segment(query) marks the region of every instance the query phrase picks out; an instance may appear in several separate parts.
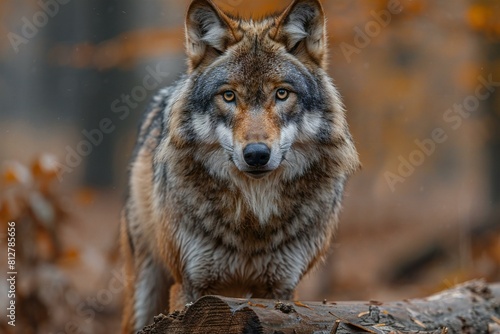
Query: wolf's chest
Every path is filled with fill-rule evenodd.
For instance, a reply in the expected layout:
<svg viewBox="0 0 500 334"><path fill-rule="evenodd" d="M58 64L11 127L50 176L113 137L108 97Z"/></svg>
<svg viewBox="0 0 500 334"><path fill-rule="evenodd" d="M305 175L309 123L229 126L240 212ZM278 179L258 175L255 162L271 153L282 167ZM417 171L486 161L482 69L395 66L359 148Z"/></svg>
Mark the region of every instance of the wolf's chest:
<svg viewBox="0 0 500 334"><path fill-rule="evenodd" d="M266 297L268 282L277 282L289 280L297 280L306 269L308 264L315 255L315 251L307 251L298 245L273 250L269 250L256 255L246 254L220 244L213 240L207 240L202 238L192 238L184 247L185 264L184 273L194 285L210 293L221 294L238 297L247 297L251 295L255 297Z"/></svg>
<svg viewBox="0 0 500 334"><path fill-rule="evenodd" d="M256 218L260 225L264 225L270 221L271 217L283 215L282 214L283 209L282 202L281 190L279 186L271 182L263 182L255 183L250 185L246 183L242 182L237 184L238 188L237 190L238 194L235 198L234 204L235 208L234 215L235 220L240 221L245 219L244 215L250 213Z"/></svg>

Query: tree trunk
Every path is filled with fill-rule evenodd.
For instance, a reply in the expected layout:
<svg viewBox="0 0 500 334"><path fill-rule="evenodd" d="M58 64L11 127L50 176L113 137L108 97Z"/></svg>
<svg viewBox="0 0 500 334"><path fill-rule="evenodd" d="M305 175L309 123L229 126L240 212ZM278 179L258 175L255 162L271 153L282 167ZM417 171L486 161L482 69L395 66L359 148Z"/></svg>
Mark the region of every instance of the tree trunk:
<svg viewBox="0 0 500 334"><path fill-rule="evenodd" d="M226 334L255 333L285 334L314 333L428 333L500 333L500 283L488 285L481 281L473 281L426 298L384 303L373 301L363 302L281 302L272 300L254 299L249 300L214 296L204 296L181 312L175 312L169 315L156 316L153 324L144 328L139 334L188 333L222 333Z"/></svg>

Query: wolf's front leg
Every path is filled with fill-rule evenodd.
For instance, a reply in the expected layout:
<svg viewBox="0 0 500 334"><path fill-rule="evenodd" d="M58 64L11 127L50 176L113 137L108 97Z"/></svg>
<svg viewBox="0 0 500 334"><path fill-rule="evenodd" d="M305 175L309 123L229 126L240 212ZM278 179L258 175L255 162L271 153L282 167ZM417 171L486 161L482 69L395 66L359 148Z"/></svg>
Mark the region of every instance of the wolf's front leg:
<svg viewBox="0 0 500 334"><path fill-rule="evenodd" d="M179 283L175 283L177 284L172 285L170 291L169 312L172 313L177 310L182 310L188 302L188 300L185 292L183 286Z"/></svg>
<svg viewBox="0 0 500 334"><path fill-rule="evenodd" d="M272 275L267 279L270 283L265 294L264 298L270 299L283 300L292 300L296 299L296 288L300 279L300 275L296 272L290 272L283 270L279 267L274 274L279 273L279 276Z"/></svg>
<svg viewBox="0 0 500 334"><path fill-rule="evenodd" d="M168 312L169 306L169 292L170 288L173 283L173 279L167 270L161 264L157 263L152 257L148 257L139 265L137 277L135 284L134 305L135 321L135 330L137 331L141 329L145 326L153 322L153 317L162 312Z"/></svg>
<svg viewBox="0 0 500 334"><path fill-rule="evenodd" d="M185 308L186 304L195 302L198 299L205 295L214 294L214 292L208 289L204 289L195 287L188 279L184 278L182 283L176 283L171 287L170 291L170 295L169 312L171 313L175 311L182 310Z"/></svg>
<svg viewBox="0 0 500 334"><path fill-rule="evenodd" d="M153 317L161 312L168 312L169 302L169 291L170 287L173 283L173 279L167 269L147 252L139 247L132 247L126 238L126 242L122 242L123 251L125 255L125 270L126 280L124 313L122 323L122 333L127 334L136 333L145 326L153 322ZM122 231L122 238L126 237L126 232Z"/></svg>

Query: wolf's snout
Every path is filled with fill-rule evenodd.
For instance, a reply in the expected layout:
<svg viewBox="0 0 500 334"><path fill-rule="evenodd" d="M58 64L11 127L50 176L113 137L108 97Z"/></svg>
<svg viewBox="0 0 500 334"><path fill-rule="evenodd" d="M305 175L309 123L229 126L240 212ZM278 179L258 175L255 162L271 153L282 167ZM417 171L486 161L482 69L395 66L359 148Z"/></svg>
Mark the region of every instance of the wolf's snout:
<svg viewBox="0 0 500 334"><path fill-rule="evenodd" d="M252 167L261 167L266 165L270 161L271 152L269 148L266 144L262 143L253 143L248 145L244 148L243 153L244 160L247 164Z"/></svg>

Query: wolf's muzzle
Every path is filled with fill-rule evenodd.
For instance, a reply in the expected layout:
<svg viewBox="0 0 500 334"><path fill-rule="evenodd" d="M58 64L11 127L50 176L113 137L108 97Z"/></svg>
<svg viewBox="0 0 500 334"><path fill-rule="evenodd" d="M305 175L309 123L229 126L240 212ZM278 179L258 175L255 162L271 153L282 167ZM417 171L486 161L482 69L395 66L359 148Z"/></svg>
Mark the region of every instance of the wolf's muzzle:
<svg viewBox="0 0 500 334"><path fill-rule="evenodd" d="M267 145L263 143L253 143L246 146L243 151L243 156L245 161L249 166L254 167L263 167L270 161L271 151Z"/></svg>
<svg viewBox="0 0 500 334"><path fill-rule="evenodd" d="M247 145L243 150L243 157L245 162L249 168L246 168L245 172L251 177L255 179L258 179L264 176L272 170L266 168L270 160L271 156L271 149L265 144L260 142L258 143L252 143Z"/></svg>

